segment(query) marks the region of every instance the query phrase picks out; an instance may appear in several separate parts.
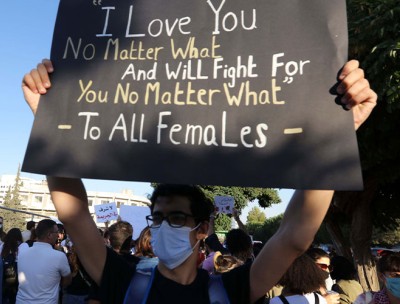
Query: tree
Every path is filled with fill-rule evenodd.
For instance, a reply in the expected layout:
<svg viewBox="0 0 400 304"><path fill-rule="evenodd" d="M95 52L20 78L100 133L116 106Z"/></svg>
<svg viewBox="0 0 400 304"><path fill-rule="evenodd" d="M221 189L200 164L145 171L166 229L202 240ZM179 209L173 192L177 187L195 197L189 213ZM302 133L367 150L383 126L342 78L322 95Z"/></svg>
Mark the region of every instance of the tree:
<svg viewBox="0 0 400 304"><path fill-rule="evenodd" d="M218 213L215 219L214 226L215 231L221 232L224 231L229 231L231 228L232 221L231 217L228 216L224 214L220 213L219 215Z"/></svg>
<svg viewBox="0 0 400 304"><path fill-rule="evenodd" d="M4 202L3 206L11 209L20 210L22 209L21 201L19 195L20 188L22 184L20 177L20 167L18 169L14 185L9 187L5 195ZM26 225L25 217L23 213L10 211L11 210L2 209L3 217L4 218L5 232L12 228L20 228L21 230L25 230L25 223Z"/></svg>
<svg viewBox="0 0 400 304"><path fill-rule="evenodd" d="M247 223L263 223L266 221L266 217L262 210L256 206L249 211L247 218Z"/></svg>
<svg viewBox="0 0 400 304"><path fill-rule="evenodd" d="M273 204L280 203L281 201L277 191L278 190L266 188L237 187L213 186L206 186L202 185L201 187L209 198L213 201L215 196L230 196L234 197L235 203L235 207L240 213L243 208L247 206L248 202L258 200L259 205L263 207L268 207ZM218 230L224 230L222 231L230 230L231 226L231 219L225 215L221 215L217 217L215 224L216 225L215 229Z"/></svg>
<svg viewBox="0 0 400 304"><path fill-rule="evenodd" d="M268 241L278 229L283 218L283 214L280 214L280 215L266 219L263 223L255 222L251 222L246 224L247 229L250 235L253 235L253 238L257 240L261 241L264 243Z"/></svg>
<svg viewBox="0 0 400 304"><path fill-rule="evenodd" d="M400 244L400 230L399 228L392 230L388 230L390 231L383 230L378 227L377 226L374 230L373 228L372 237L372 244L375 246L385 246L383 247L391 248L392 246ZM398 221L398 227L400 227L399 222L400 224L400 220L398 218L397 223Z"/></svg>
<svg viewBox="0 0 400 304"><path fill-rule="evenodd" d="M400 47L400 0L349 0L348 5L350 48L350 58L357 58L364 69L373 89L378 93L378 105L368 120L357 132L364 178L364 192L336 192L334 199L334 207L329 212L327 219L328 226L335 240L344 240L338 221L333 217L341 212L350 227L350 241L359 275L360 281L364 289L375 290L379 289L375 265L370 250L373 226L386 230L396 227L400 212L398 201L400 197L400 139L398 135L400 131L400 69L399 51ZM348 255L350 250L346 249L343 253Z"/></svg>

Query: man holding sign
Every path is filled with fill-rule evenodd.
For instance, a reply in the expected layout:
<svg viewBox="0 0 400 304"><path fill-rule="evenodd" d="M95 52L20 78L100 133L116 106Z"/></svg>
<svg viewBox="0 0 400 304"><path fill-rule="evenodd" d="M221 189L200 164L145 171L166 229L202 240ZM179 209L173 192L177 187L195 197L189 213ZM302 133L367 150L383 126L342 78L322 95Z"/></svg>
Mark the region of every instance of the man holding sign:
<svg viewBox="0 0 400 304"><path fill-rule="evenodd" d="M209 223L208 218L212 211L210 203L196 187L186 186L162 186L154 191L152 198L151 215L147 221L152 230L153 245L160 261L148 291L146 303L172 302L177 303L209 303L214 294L208 290L208 275L196 268L199 240L206 238ZM275 285L294 260L308 248L325 216L333 196L333 190L296 190L286 211L280 228L264 247L251 266L244 266L222 276L223 289L228 297L219 303L258 303L269 289ZM126 303L140 303L129 299L130 293L135 291L135 284L131 285L126 299L125 296L135 272L114 254L107 250L88 209L88 201L86 192L81 180L48 176L48 184L57 213L73 240L80 259L86 270L103 291L103 303L122 303L125 297ZM355 130L367 119L376 103L377 96L371 89L357 61L350 61L343 68L339 76L338 94L343 94L342 102L347 108L353 110ZM45 60L24 77L22 86L25 98L34 114L39 104L40 96L48 91L51 86L49 75L54 70L50 61ZM183 242L172 251L162 240L174 241L178 239Z"/></svg>

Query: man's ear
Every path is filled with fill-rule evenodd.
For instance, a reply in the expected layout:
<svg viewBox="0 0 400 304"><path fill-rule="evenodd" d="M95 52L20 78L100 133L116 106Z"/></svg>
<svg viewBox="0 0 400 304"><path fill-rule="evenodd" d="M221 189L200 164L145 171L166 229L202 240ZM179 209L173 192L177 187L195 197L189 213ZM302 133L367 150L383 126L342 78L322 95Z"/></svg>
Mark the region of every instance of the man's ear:
<svg viewBox="0 0 400 304"><path fill-rule="evenodd" d="M205 239L208 235L209 222L208 221L205 221L201 222L197 230L197 239Z"/></svg>

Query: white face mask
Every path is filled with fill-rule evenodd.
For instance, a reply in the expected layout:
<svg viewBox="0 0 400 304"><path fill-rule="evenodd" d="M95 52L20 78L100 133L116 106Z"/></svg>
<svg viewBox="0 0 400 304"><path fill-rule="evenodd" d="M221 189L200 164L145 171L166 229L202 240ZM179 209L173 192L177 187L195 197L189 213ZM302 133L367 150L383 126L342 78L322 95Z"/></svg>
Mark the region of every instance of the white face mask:
<svg viewBox="0 0 400 304"><path fill-rule="evenodd" d="M165 266L171 270L177 267L187 260L192 253L198 242L192 248L190 241L190 232L197 229L201 224L192 229L189 227L184 226L179 228L173 228L164 220L159 228L150 228L151 234L151 243L154 253Z"/></svg>

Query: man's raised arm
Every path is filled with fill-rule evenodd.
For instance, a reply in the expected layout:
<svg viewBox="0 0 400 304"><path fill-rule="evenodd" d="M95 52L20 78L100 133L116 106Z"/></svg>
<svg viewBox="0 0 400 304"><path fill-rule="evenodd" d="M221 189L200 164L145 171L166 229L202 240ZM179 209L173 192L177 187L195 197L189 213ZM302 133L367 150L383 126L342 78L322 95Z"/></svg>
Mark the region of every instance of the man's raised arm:
<svg viewBox="0 0 400 304"><path fill-rule="evenodd" d="M307 190L301 191L297 190L294 194L286 210L280 227L273 237L268 241L253 263L250 272L250 299L251 303L261 297L276 284L294 260L305 251L306 251L311 244L329 208L334 192L333 190ZM359 67L358 61L352 60L347 63L343 68L340 74L339 79L338 94L343 95L342 102L345 107L353 110L354 124L356 130L368 117L376 104L377 96L375 92L371 89L369 83L364 77L364 72Z"/></svg>
<svg viewBox="0 0 400 304"><path fill-rule="evenodd" d="M103 269L105 264L106 254L106 247L90 214L88 207L88 203L86 191L82 182L80 179L76 179L53 177L48 176L47 179L50 192L58 217L63 223L75 246L81 262L88 273L97 284L100 284ZM49 60L43 60L40 64L23 78L22 87L25 99L35 115L39 102L40 96L46 93L51 86L49 75L53 70L53 66Z"/></svg>

